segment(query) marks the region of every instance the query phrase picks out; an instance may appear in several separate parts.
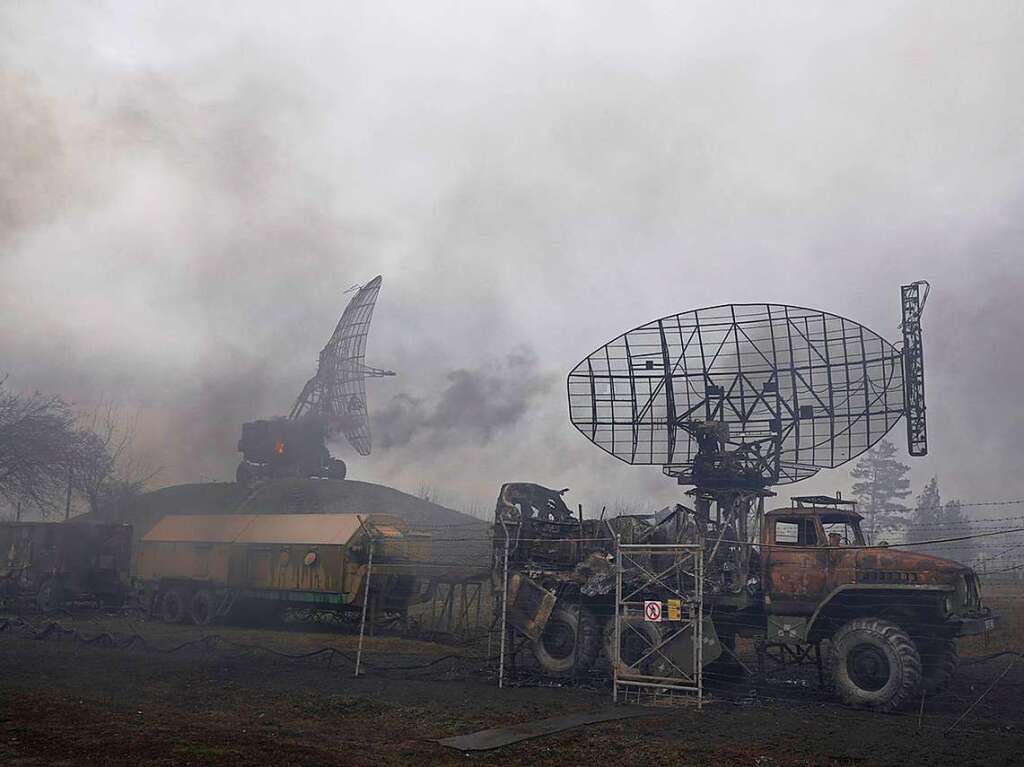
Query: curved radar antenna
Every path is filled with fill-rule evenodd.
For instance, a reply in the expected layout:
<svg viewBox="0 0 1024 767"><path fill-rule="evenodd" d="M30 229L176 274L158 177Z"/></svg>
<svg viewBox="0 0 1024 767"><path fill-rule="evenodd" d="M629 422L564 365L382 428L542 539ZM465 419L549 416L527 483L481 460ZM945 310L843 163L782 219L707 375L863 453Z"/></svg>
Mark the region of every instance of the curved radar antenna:
<svg viewBox="0 0 1024 767"><path fill-rule="evenodd" d="M359 288L345 309L330 339L320 353L317 374L307 382L292 408L289 418L293 420L309 417L322 417L326 423L328 437L341 431L360 456L370 455L372 444L368 416L365 379L369 378L396 375L393 371L377 369L365 366L365 346L374 307L382 284L382 277L378 276Z"/></svg>
<svg viewBox="0 0 1024 767"><path fill-rule="evenodd" d="M584 358L568 375L569 417L576 428L599 447L629 464L659 465L682 484L706 488L718 486L761 488L803 480L823 468L835 468L869 449L907 413L916 433L915 455L924 452L923 358L920 351L920 303L904 289L904 350L855 321L828 312L782 304L728 304L665 316L622 334Z"/></svg>

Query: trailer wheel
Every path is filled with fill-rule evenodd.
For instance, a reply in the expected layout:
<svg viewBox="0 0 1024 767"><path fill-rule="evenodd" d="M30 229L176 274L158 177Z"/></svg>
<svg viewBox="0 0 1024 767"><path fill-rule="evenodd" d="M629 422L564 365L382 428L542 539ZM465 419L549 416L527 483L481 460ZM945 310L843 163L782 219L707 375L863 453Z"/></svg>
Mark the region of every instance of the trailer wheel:
<svg viewBox="0 0 1024 767"><path fill-rule="evenodd" d="M960 664L960 658L958 642L955 638L919 638L914 641L921 657L923 688L928 695L935 694L943 691L949 684L957 672Z"/></svg>
<svg viewBox="0 0 1024 767"><path fill-rule="evenodd" d="M550 675L561 676L590 669L600 652L600 634L597 621L588 609L581 606L556 604L539 639L533 642L534 655L546 673Z"/></svg>
<svg viewBox="0 0 1024 767"><path fill-rule="evenodd" d="M204 626L210 624L214 619L216 612L216 606L213 593L208 589L201 589L193 595L190 605L190 617L193 623L200 626Z"/></svg>
<svg viewBox="0 0 1024 767"><path fill-rule="evenodd" d="M39 609L44 612L56 609L63 605L65 600L64 586L60 579L51 577L44 582L37 593L36 598L36 602Z"/></svg>
<svg viewBox="0 0 1024 767"><path fill-rule="evenodd" d="M188 614L186 593L184 589L180 587L174 587L163 593L161 600L161 616L166 623L179 623L183 622Z"/></svg>
<svg viewBox="0 0 1024 767"><path fill-rule="evenodd" d="M906 705L920 688L922 676L921 659L917 649L907 633L894 623L879 618L858 618L847 623L833 636L830 652L830 664L837 693L847 705L872 708L884 712L895 711Z"/></svg>

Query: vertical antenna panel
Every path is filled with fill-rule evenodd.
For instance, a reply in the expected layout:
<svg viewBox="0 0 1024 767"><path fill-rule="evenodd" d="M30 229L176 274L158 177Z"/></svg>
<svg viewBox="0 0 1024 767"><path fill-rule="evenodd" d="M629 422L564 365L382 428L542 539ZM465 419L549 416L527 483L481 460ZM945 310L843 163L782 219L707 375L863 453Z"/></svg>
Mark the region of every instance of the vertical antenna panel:
<svg viewBox="0 0 1024 767"><path fill-rule="evenodd" d="M906 419L908 451L911 456L920 457L928 454L927 439L923 349L920 319L928 289L928 282L916 282L901 287L902 303L902 330L904 342L903 354L904 360L904 396L906 407ZM925 285L925 292L922 298L920 287Z"/></svg>

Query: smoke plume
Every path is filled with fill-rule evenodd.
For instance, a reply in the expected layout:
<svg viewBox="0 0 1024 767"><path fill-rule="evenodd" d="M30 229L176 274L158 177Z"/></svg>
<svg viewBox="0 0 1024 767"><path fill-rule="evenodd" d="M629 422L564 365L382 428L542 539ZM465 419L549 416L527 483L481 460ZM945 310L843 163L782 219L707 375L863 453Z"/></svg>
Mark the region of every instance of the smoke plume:
<svg viewBox="0 0 1024 767"><path fill-rule="evenodd" d="M382 449L393 449L417 442L432 450L442 449L453 443L483 446L526 416L536 399L550 394L556 377L540 369L538 356L530 349L522 348L489 366L475 369L457 369L446 374L444 387L436 398L423 397L402 393L396 395L376 413L373 422L377 442Z"/></svg>

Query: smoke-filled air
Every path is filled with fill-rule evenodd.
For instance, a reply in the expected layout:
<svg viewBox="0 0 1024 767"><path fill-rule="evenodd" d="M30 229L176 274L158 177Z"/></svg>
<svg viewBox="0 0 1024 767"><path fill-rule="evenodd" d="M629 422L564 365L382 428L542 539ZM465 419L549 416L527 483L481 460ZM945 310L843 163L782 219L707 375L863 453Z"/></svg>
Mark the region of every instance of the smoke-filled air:
<svg viewBox="0 0 1024 767"><path fill-rule="evenodd" d="M55 394L83 409L110 402L138 415L133 452L159 471L153 486L233 478L241 423L287 413L357 284L385 276L367 344L367 364L397 371L367 386L374 452L361 459L339 437L330 449L349 464L349 476L414 492L426 486L461 506L489 505L500 482L523 478L572 490L589 510L628 497L656 507L679 499L679 489L655 467L628 467L593 447L568 422L564 376L586 355L619 333L663 315L727 302L770 301L819 308L852 318L892 341L899 340L899 285L927 278L933 289L924 315L930 455L912 466L915 488L937 474L946 494L966 499L1018 498L1024 493L1019 461L1024 431L1016 396L1024 365L1019 353L1024 143L1022 11L1018 3L880 3L833 6L800 2L740 8L715 3L301 3L37 3L7 3L0 13L0 364L11 389ZM802 491L849 489L847 470L820 472Z"/></svg>
<svg viewBox="0 0 1024 767"><path fill-rule="evenodd" d="M400 765L821 767L990 766L1024 764L1024 470L1024 0L547 0L0 0L0 767L396 767Z"/></svg>

